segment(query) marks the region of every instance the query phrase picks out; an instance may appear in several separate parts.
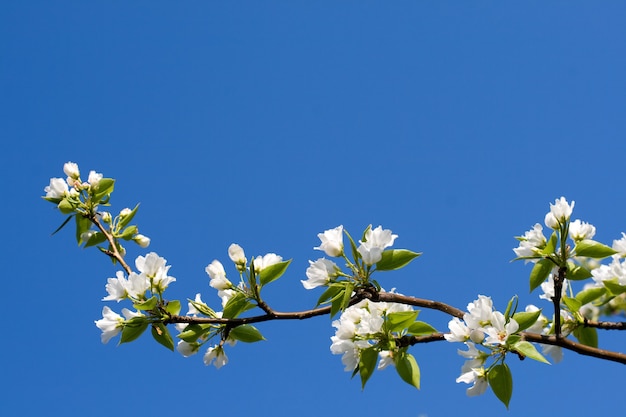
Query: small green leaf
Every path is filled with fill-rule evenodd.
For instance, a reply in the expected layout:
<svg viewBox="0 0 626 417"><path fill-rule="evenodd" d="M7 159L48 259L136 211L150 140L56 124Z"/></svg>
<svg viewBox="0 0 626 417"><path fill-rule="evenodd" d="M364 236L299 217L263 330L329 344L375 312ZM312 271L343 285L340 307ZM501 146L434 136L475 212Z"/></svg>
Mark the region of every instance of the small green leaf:
<svg viewBox="0 0 626 417"><path fill-rule="evenodd" d="M420 389L420 370L418 365L414 357L410 354L404 352L398 355L397 359L394 360L397 372L404 381L418 389Z"/></svg>
<svg viewBox="0 0 626 417"><path fill-rule="evenodd" d="M321 305L321 304L334 299L345 287L342 285L336 285L332 284L328 286L328 287L322 294L319 298L316 305L317 306Z"/></svg>
<svg viewBox="0 0 626 417"><path fill-rule="evenodd" d="M569 309L570 311L575 312L579 311L582 305L580 301L575 298L565 297L563 297L562 300Z"/></svg>
<svg viewBox="0 0 626 417"><path fill-rule="evenodd" d="M493 366L488 373L488 382L496 396L506 407L508 409L510 400L512 395L513 385L512 376L508 365L503 363Z"/></svg>
<svg viewBox="0 0 626 417"><path fill-rule="evenodd" d="M228 301L224 307L223 314L223 318L235 318L244 312L256 306L248 300L242 293L237 293Z"/></svg>
<svg viewBox="0 0 626 417"><path fill-rule="evenodd" d="M120 344L125 343L131 342L137 339L148 327L148 323L146 317L141 316L139 317L135 317L125 322L121 335Z"/></svg>
<svg viewBox="0 0 626 417"><path fill-rule="evenodd" d="M430 334L437 333L437 330L429 324L425 322L421 321L416 321L408 327L408 333L414 335L426 335Z"/></svg>
<svg viewBox="0 0 626 417"><path fill-rule="evenodd" d="M610 247L598 242L588 239L584 239L576 244L574 249L576 256L591 257L589 258L601 259L612 255L618 253Z"/></svg>
<svg viewBox="0 0 626 417"><path fill-rule="evenodd" d="M349 233L344 229L344 232L348 238L350 243L353 258L356 262L360 257L360 255L358 252L357 247L353 239Z"/></svg>
<svg viewBox="0 0 626 417"><path fill-rule="evenodd" d="M230 330L229 337L242 342L248 343L252 343L260 341L265 340L265 339L257 328L251 325L242 325L234 328Z"/></svg>
<svg viewBox="0 0 626 417"><path fill-rule="evenodd" d="M135 215L139 207L138 203L131 211L131 212L119 220L118 225L119 229L123 229L125 227L131 222Z"/></svg>
<svg viewBox="0 0 626 417"><path fill-rule="evenodd" d="M531 272L530 277L530 292L531 292L545 281L548 276L554 267L554 263L548 259L542 259L535 264Z"/></svg>
<svg viewBox="0 0 626 417"><path fill-rule="evenodd" d="M598 338L596 328L590 327L578 326L573 332L574 337L581 343L588 346L596 348L598 347Z"/></svg>
<svg viewBox="0 0 626 417"><path fill-rule="evenodd" d="M213 326L209 324L205 324L201 325L197 324L190 324L185 327L185 329L177 335L177 337L189 343L195 342L209 332Z"/></svg>
<svg viewBox="0 0 626 417"><path fill-rule="evenodd" d="M98 204L102 198L109 194L113 192L115 180L110 178L102 178L98 183L90 187L90 193L92 194L94 202Z"/></svg>
<svg viewBox="0 0 626 417"><path fill-rule="evenodd" d="M172 351L174 351L174 342L166 326L162 323L156 323L152 325L152 335L155 340L162 345Z"/></svg>
<svg viewBox="0 0 626 417"><path fill-rule="evenodd" d="M60 231L63 227L67 225L67 223L71 220L74 215L70 215L72 216L68 216L64 221L51 235L53 235Z"/></svg>
<svg viewBox="0 0 626 417"><path fill-rule="evenodd" d="M391 332L397 332L404 329L408 328L412 323L414 323L420 311L401 311L387 314L386 318L388 328L386 329Z"/></svg>
<svg viewBox="0 0 626 417"><path fill-rule="evenodd" d="M616 278L609 280L605 280L603 281L603 285L609 290L611 294L616 296L626 292L626 286L624 286L620 285L617 278Z"/></svg>
<svg viewBox="0 0 626 417"><path fill-rule="evenodd" d="M89 247L98 245L106 241L106 237L103 233L99 232L94 232L96 233L91 234L84 247Z"/></svg>
<svg viewBox="0 0 626 417"><path fill-rule="evenodd" d="M82 215L78 214L74 216L76 221L76 239L79 246L83 243L82 235L90 230L92 224L90 220Z"/></svg>
<svg viewBox="0 0 626 417"><path fill-rule="evenodd" d="M582 266L574 264L573 262L569 261L567 264L567 271L566 278L570 280L584 280L592 276L591 272L587 269Z"/></svg>
<svg viewBox="0 0 626 417"><path fill-rule="evenodd" d="M538 310L534 312L518 312L514 314L512 318L520 325L518 331L522 331L527 329L535 324L541 314L541 310Z"/></svg>
<svg viewBox="0 0 626 417"><path fill-rule="evenodd" d="M376 369L376 365L378 357L378 351L373 347L361 350L359 360L359 371L361 379L362 384L362 388L364 388L368 380Z"/></svg>
<svg viewBox="0 0 626 417"><path fill-rule="evenodd" d="M199 312L204 315L210 317L216 317L215 311L205 304L201 302L197 302L194 300L188 299L189 303Z"/></svg>
<svg viewBox="0 0 626 417"><path fill-rule="evenodd" d="M126 228L118 237L127 241L132 239L132 237L138 233L138 229L136 225L131 225Z"/></svg>
<svg viewBox="0 0 626 417"><path fill-rule="evenodd" d="M515 313L517 309L518 303L518 298L517 296L513 296L510 300L506 307L504 315L507 322L508 322L510 317L511 317L511 311L512 309L514 314Z"/></svg>
<svg viewBox="0 0 626 417"><path fill-rule="evenodd" d="M525 356L540 362L550 364L537 350L534 345L527 341L520 341L514 344L513 348L518 352Z"/></svg>
<svg viewBox="0 0 626 417"><path fill-rule="evenodd" d="M264 286L269 283L277 279L282 276L292 260L287 260L289 261L284 261L267 267L261 270L259 275L260 281L261 286Z"/></svg>
<svg viewBox="0 0 626 417"><path fill-rule="evenodd" d="M134 306L137 310L142 310L146 311L152 310L156 307L158 299L154 296L149 299L145 301L135 303Z"/></svg>
<svg viewBox="0 0 626 417"><path fill-rule="evenodd" d="M556 232L553 232L546 244L544 248L541 252L542 255L550 255L554 253L556 249L557 240L557 236Z"/></svg>
<svg viewBox="0 0 626 417"><path fill-rule="evenodd" d="M606 289L602 287L595 288L590 288L582 291L576 294L575 298L583 305L592 302L606 294Z"/></svg>
<svg viewBox="0 0 626 417"><path fill-rule="evenodd" d="M407 265L414 259L420 256L422 254L403 249L392 249L383 251L381 260L376 264L376 269L380 271L396 270L401 268Z"/></svg>
<svg viewBox="0 0 626 417"><path fill-rule="evenodd" d="M64 214L68 214L73 213L75 209L73 205L65 198L59 202L57 206L60 211Z"/></svg>
<svg viewBox="0 0 626 417"><path fill-rule="evenodd" d="M179 300L172 300L167 303L167 304L165 308L166 312L172 315L178 315L180 312L181 308L181 304Z"/></svg>

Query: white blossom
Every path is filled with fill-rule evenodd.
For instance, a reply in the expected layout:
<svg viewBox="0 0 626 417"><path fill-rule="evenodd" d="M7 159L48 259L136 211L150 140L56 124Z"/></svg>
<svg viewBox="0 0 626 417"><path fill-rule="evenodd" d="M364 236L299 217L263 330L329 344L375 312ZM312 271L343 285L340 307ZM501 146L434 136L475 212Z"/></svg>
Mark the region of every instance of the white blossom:
<svg viewBox="0 0 626 417"><path fill-rule="evenodd" d="M73 162L68 162L64 164L63 169L64 172L67 176L67 182L70 186L74 186L79 178L80 174L79 169L77 164Z"/></svg>
<svg viewBox="0 0 626 417"><path fill-rule="evenodd" d="M514 334L519 328L519 324L511 317L507 323L504 316L501 312L495 311L493 313L491 321L492 325L484 329L487 336L484 343L489 344L497 344L504 345L510 335Z"/></svg>
<svg viewBox="0 0 626 417"><path fill-rule="evenodd" d="M67 194L69 189L67 183L64 179L60 178L50 178L50 184L44 188L46 195L45 197L53 199L61 199Z"/></svg>
<svg viewBox="0 0 626 417"><path fill-rule="evenodd" d="M463 382L469 384L473 384L472 387L468 388L466 392L468 396L477 396L482 394L486 391L488 384L487 378L487 374L482 366L481 368L473 368L456 379L457 383Z"/></svg>
<svg viewBox="0 0 626 417"><path fill-rule="evenodd" d="M543 292L543 294L539 296L540 299L544 299L548 301L552 301L555 295L554 288L554 274L558 273L556 267L549 275L546 281L541 284L540 286ZM566 296L569 283L568 279L563 281L562 286L561 297Z"/></svg>
<svg viewBox="0 0 626 417"><path fill-rule="evenodd" d="M306 271L307 280L300 280L305 289L311 289L325 285L330 281L330 279L337 276L338 266L333 262L324 258L320 258L314 262L309 260L310 265Z"/></svg>
<svg viewBox="0 0 626 417"><path fill-rule="evenodd" d="M177 350L182 356L187 357L191 356L199 352L200 344L196 342L188 343L190 342L185 342L184 340L180 340L177 345Z"/></svg>
<svg viewBox="0 0 626 417"><path fill-rule="evenodd" d="M204 269L210 277L210 286L218 290L224 290L228 289L232 287L232 283L226 278L226 273L222 264L217 260L215 260Z"/></svg>
<svg viewBox="0 0 626 417"><path fill-rule="evenodd" d="M147 248L151 242L150 238L147 237L141 234L137 234L131 239L135 242L141 247L143 248Z"/></svg>
<svg viewBox="0 0 626 417"><path fill-rule="evenodd" d="M99 182L103 177L104 176L100 173L96 173L98 172L92 170L89 172L88 181L88 182L92 187L97 185Z"/></svg>
<svg viewBox="0 0 626 417"><path fill-rule="evenodd" d="M563 196L559 199L555 199L555 204L550 204L550 211L546 215L544 221L547 226L553 229L558 229L560 224L562 224L569 220L576 202L572 201L571 206Z"/></svg>
<svg viewBox="0 0 626 417"><path fill-rule="evenodd" d="M99 320L95 321L96 326L102 331L101 338L102 343L106 344L109 340L117 335L122 331L125 321L137 317L144 315L140 313L131 311L126 308L122 309L122 313L126 319L126 320L112 310L108 306L104 306L102 312L103 318Z"/></svg>
<svg viewBox="0 0 626 417"><path fill-rule="evenodd" d="M582 221L578 219L569 223L569 234L570 238L576 242L580 241L584 239L592 239L596 232L596 227L586 222L582 222Z"/></svg>
<svg viewBox="0 0 626 417"><path fill-rule="evenodd" d="M117 271L116 278L108 278L105 288L109 295L103 298L102 301L110 301L114 300L118 302L128 297L128 289L129 284L127 280L124 276L124 271Z"/></svg>
<svg viewBox="0 0 626 417"><path fill-rule="evenodd" d="M384 249L394 244L394 241L398 236L394 234L388 229L382 229L382 226L379 226L373 230L370 226L364 235L365 241L359 241L360 245L358 251L366 265L370 266L378 262L382 259L382 253Z"/></svg>
<svg viewBox="0 0 626 417"><path fill-rule="evenodd" d="M235 264L238 270L241 272L245 271L247 260L243 249L240 245L233 243L228 247L228 253L230 258Z"/></svg>
<svg viewBox="0 0 626 417"><path fill-rule="evenodd" d="M626 233L622 232L622 238L618 240L614 240L613 242L612 249L618 252L620 256L624 257L625 255L626 257Z"/></svg>
<svg viewBox="0 0 626 417"><path fill-rule="evenodd" d="M343 242L343 226L341 225L335 228L327 230L317 235L321 242L320 246L313 248L316 250L321 250L325 252L328 256L332 257L336 257L340 256L343 252L344 247Z"/></svg>
<svg viewBox="0 0 626 417"><path fill-rule="evenodd" d="M256 273L260 272L264 269L272 265L282 262L282 257L273 253L269 253L263 256L264 257L259 256L254 259L254 269Z"/></svg>
<svg viewBox="0 0 626 417"><path fill-rule="evenodd" d="M547 242L546 238L543 234L543 227L538 223L536 223L531 230L527 231L520 239L519 246L513 250L518 257L530 257L538 255ZM535 262L538 260L526 260L526 264L528 261Z"/></svg>
<svg viewBox="0 0 626 417"><path fill-rule="evenodd" d="M227 364L228 359L222 347L223 346L216 346L212 347L209 347L203 358L205 365L210 365L213 363L216 368L218 369Z"/></svg>
<svg viewBox="0 0 626 417"><path fill-rule="evenodd" d="M169 270L170 266L166 265L166 259L158 256L155 252L150 252L145 257L139 256L136 258L135 263L136 268L144 275L148 278L152 286L152 290L161 293L166 289L168 285L176 280L175 278L167 275Z"/></svg>

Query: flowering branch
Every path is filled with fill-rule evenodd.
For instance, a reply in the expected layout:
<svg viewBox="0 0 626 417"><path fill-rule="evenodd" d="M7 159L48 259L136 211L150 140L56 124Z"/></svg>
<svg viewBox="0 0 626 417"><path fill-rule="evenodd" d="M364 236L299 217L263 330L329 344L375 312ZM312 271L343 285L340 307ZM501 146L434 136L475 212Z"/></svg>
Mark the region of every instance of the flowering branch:
<svg viewBox="0 0 626 417"><path fill-rule="evenodd" d="M404 381L420 389L420 371L415 358L407 349L417 344L443 341L463 343L467 350L457 352L466 359L457 382L472 384L467 390L468 395L482 394L489 387L507 407L512 394L512 376L506 361L507 354L549 363L544 354L559 362L562 349L626 365L626 354L598 348L597 330L626 330L626 322L601 321L599 317L626 312L626 233L610 247L594 240L595 227L579 220L570 221L574 205L562 197L551 204L543 222L552 232L548 239L543 234L543 227L538 224L518 238L517 259L534 263L530 276L530 291L540 287L545 293L539 297L552 302L553 320L546 318L540 309L532 305L519 309L517 296L512 298L503 313L496 310L490 297L482 295L467 305L467 312L443 302L384 291L377 280L380 273L401 269L422 254L405 249L390 249L398 236L387 229L367 227L357 242L340 226L318 234L321 244L313 249L323 251L327 257L311 261L302 284L305 289L325 288L314 309L292 312L275 311L261 296L264 287L271 284L284 274L291 261L271 253L248 260L242 247L231 244L227 252L239 275L239 283L230 282L223 264L215 259L206 268L210 285L221 299L222 311L216 311L203 302L200 295L188 300L189 312L181 316L181 301L165 299L164 292L176 279L170 276L166 260L153 252L136 257L136 273L126 261L123 241L132 241L144 248L151 242L131 222L138 208L121 210L115 217L99 208L108 205L115 181L91 170L87 181L81 180L77 164L67 162L63 169L68 178L52 178L43 198L55 204L68 217L57 230L63 228L73 216L76 222L76 238L79 245L96 246L123 269L107 280L105 301L130 301L134 310L122 309L123 318L105 305L96 326L102 330L101 341L105 343L120 334L120 343L134 342L148 327L157 343L190 357L212 340L218 339L204 353L204 363L222 367L228 360L224 348L237 342L254 343L265 339L253 324L276 320L302 320L320 316L339 317L331 322L336 331L330 348L333 354L340 354L345 370L360 375L363 387L375 370L393 366ZM439 311L451 317L448 333L440 332L428 323L418 320L419 311L413 307ZM571 288L577 281L587 281L578 293ZM176 327L178 343L171 337L168 325ZM263 313L255 315L243 314L257 307ZM600 260L610 257L611 263L602 265ZM350 245L344 248L344 236ZM533 343L542 348L542 355ZM344 264L342 268L332 258Z"/></svg>

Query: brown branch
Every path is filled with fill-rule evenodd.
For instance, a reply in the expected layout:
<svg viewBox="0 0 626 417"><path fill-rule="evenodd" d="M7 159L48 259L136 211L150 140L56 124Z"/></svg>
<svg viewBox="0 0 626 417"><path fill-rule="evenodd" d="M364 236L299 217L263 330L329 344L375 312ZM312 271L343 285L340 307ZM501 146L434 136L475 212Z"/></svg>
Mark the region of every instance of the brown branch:
<svg viewBox="0 0 626 417"><path fill-rule="evenodd" d="M521 333L522 339L531 342L556 346L564 348L586 356L590 356L619 363L626 364L626 354L592 347L575 342L567 338L529 333L525 332Z"/></svg>
<svg viewBox="0 0 626 417"><path fill-rule="evenodd" d="M375 293L370 296L365 295L365 298L369 298L371 300L377 302L390 302L397 303L441 311L451 316L459 318L463 318L465 312L457 308L442 302L425 299L386 292L381 292L379 293Z"/></svg>
<svg viewBox="0 0 626 417"><path fill-rule="evenodd" d="M607 330L626 330L626 322L612 322L596 321L588 320L585 318L583 323L585 327L590 327Z"/></svg>
<svg viewBox="0 0 626 417"><path fill-rule="evenodd" d="M132 270L125 261L123 257L119 252L117 246L113 237L103 226L97 218L96 214L88 217L104 235L112 249L104 252L109 256L117 260L129 276L131 274Z"/></svg>

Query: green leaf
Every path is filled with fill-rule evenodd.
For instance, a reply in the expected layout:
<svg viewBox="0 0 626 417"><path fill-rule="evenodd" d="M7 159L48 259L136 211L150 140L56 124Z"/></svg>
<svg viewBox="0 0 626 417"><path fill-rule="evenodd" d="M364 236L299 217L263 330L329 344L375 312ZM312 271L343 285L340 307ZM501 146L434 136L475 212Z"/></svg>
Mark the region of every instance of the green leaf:
<svg viewBox="0 0 626 417"><path fill-rule="evenodd" d="M126 228L118 237L127 241L132 239L132 237L138 233L138 229L136 225L131 225Z"/></svg>
<svg viewBox="0 0 626 417"><path fill-rule="evenodd" d="M626 292L626 286L624 286L620 285L617 278L616 278L609 280L605 280L603 281L603 285L609 290L612 295L619 295Z"/></svg>
<svg viewBox="0 0 626 417"><path fill-rule="evenodd" d="M181 308L181 304L179 300L172 300L167 303L167 304L165 308L166 312L172 315L178 315L180 312Z"/></svg>
<svg viewBox="0 0 626 417"><path fill-rule="evenodd" d="M425 322L421 321L416 321L408 327L408 333L414 335L426 335L430 334L437 333L437 330L429 324Z"/></svg>
<svg viewBox="0 0 626 417"><path fill-rule="evenodd" d="M102 243L106 241L106 236L101 232L94 232L89 238L85 244L85 247L88 247L97 245Z"/></svg>
<svg viewBox="0 0 626 417"><path fill-rule="evenodd" d="M134 303L134 309L146 311L152 310L156 307L158 299L154 296L149 299L145 301L141 302Z"/></svg>
<svg viewBox="0 0 626 417"><path fill-rule="evenodd" d="M421 253L412 252L412 251L404 249L394 249L383 251L381 260L376 264L376 269L380 271L396 270L401 268L405 266L413 260L421 255Z"/></svg>
<svg viewBox="0 0 626 417"><path fill-rule="evenodd" d="M65 214L69 214L75 211L75 207L65 198L59 202L57 206L61 213Z"/></svg>
<svg viewBox="0 0 626 417"><path fill-rule="evenodd" d="M582 266L574 264L573 262L569 261L567 264L567 271L566 278L570 280L584 280L592 276L591 272L587 269Z"/></svg>
<svg viewBox="0 0 626 417"><path fill-rule="evenodd" d="M321 304L333 299L346 287L342 285L338 285L332 284L328 286L328 287L322 294L319 298L316 305L317 306L321 305Z"/></svg>
<svg viewBox="0 0 626 417"><path fill-rule="evenodd" d="M353 258L355 261L359 259L360 258L360 254L358 252L357 247L353 239L349 233L344 229L344 232L348 238L350 242L351 249Z"/></svg>
<svg viewBox="0 0 626 417"><path fill-rule="evenodd" d="M277 279L282 276L285 271L290 264L291 260L287 260L289 261L284 261L267 267L261 270L259 275L261 287Z"/></svg>
<svg viewBox="0 0 626 417"><path fill-rule="evenodd" d="M518 331L522 331L527 329L535 324L541 314L541 310L538 310L534 312L518 312L514 314L512 318L520 325Z"/></svg>
<svg viewBox="0 0 626 417"><path fill-rule="evenodd" d="M230 330L229 337L247 343L252 343L260 341L265 340L265 339L257 328L251 325L242 325L234 328Z"/></svg>
<svg viewBox="0 0 626 417"><path fill-rule="evenodd" d="M513 296L510 300L506 307L504 315L507 322L508 322L510 317L511 317L511 311L512 309L514 314L517 309L518 303L518 298L517 296ZM515 305L512 304L515 303Z"/></svg>
<svg viewBox="0 0 626 417"><path fill-rule="evenodd" d="M255 307L255 305L249 302L249 300L241 293L237 293L228 301L224 307L223 314L223 318L235 318L242 313L250 309Z"/></svg>
<svg viewBox="0 0 626 417"><path fill-rule="evenodd" d="M488 373L488 382L496 396L506 407L508 409L510 400L512 395L513 385L512 376L508 365L503 363L493 366Z"/></svg>
<svg viewBox="0 0 626 417"><path fill-rule="evenodd" d="M378 354L377 350L373 347L361 350L359 360L359 371L361 379L362 384L362 388L364 388L368 380L371 376L376 368L377 358L378 360Z"/></svg>
<svg viewBox="0 0 626 417"><path fill-rule="evenodd" d="M557 235L554 231L551 235L544 248L541 252L542 255L550 255L554 253L556 249L557 239Z"/></svg>
<svg viewBox="0 0 626 417"><path fill-rule="evenodd" d="M79 246L83 243L82 235L90 230L92 224L90 220L82 215L78 214L74 216L76 221L76 239Z"/></svg>
<svg viewBox="0 0 626 417"><path fill-rule="evenodd" d="M123 229L125 227L131 222L135 215L139 207L138 203L131 211L129 214L120 219L120 220L117 225L119 229Z"/></svg>
<svg viewBox="0 0 626 417"><path fill-rule="evenodd" d="M184 330L177 335L177 337L189 343L195 342L209 332L213 326L209 324L201 324L203 325L195 324L189 324Z"/></svg>
<svg viewBox="0 0 626 417"><path fill-rule="evenodd" d="M597 259L601 259L612 255L618 253L610 247L598 242L588 239L584 239L576 244L574 249L576 256L581 256L593 258Z"/></svg>
<svg viewBox="0 0 626 417"><path fill-rule="evenodd" d="M418 365L414 357L410 354L403 352L402 354L398 355L397 359L394 360L397 372L402 379L409 384L420 390L420 370Z"/></svg>
<svg viewBox="0 0 626 417"><path fill-rule="evenodd" d="M95 204L98 204L102 198L109 194L113 192L115 180L110 178L102 178L98 183L90 187L90 193L92 194Z"/></svg>
<svg viewBox="0 0 626 417"><path fill-rule="evenodd" d="M162 323L156 323L152 325L152 335L155 340L162 345L172 351L174 351L174 342L166 326Z"/></svg>
<svg viewBox="0 0 626 417"><path fill-rule="evenodd" d="M582 291L576 294L575 298L583 305L592 302L606 294L606 289L602 287L595 288L590 288Z"/></svg>
<svg viewBox="0 0 626 417"><path fill-rule="evenodd" d="M580 326L573 330L573 334L579 342L585 345L596 348L598 347L598 338L596 328Z"/></svg>
<svg viewBox="0 0 626 417"><path fill-rule="evenodd" d="M550 364L537 350L534 345L527 341L520 341L514 344L513 348L518 352L525 356L540 362Z"/></svg>
<svg viewBox="0 0 626 417"><path fill-rule="evenodd" d="M391 332L397 332L407 328L413 323L414 323L420 311L401 311L387 314L386 318L387 324L387 330Z"/></svg>
<svg viewBox="0 0 626 417"><path fill-rule="evenodd" d="M67 223L71 220L74 215L69 215L64 221L51 235L53 235L60 231L63 227L67 225Z"/></svg>
<svg viewBox="0 0 626 417"><path fill-rule="evenodd" d="M125 343L131 342L135 340L146 330L148 326L148 322L146 318L142 316L140 317L135 317L125 322L121 335L120 344Z"/></svg>
<svg viewBox="0 0 626 417"><path fill-rule="evenodd" d="M196 302L195 300L188 299L189 303L199 312L204 315L210 317L216 317L215 311L205 304L200 302Z"/></svg>
<svg viewBox="0 0 626 417"><path fill-rule="evenodd" d="M542 259L535 264L531 272L530 277L530 292L531 292L545 281L548 276L554 267L554 263L548 259Z"/></svg>
<svg viewBox="0 0 626 417"><path fill-rule="evenodd" d="M567 307L568 307L570 311L575 312L576 312L580 309L582 305L580 301L575 298L565 297L563 297L562 300Z"/></svg>

